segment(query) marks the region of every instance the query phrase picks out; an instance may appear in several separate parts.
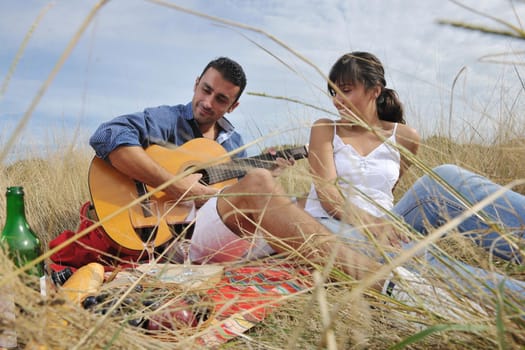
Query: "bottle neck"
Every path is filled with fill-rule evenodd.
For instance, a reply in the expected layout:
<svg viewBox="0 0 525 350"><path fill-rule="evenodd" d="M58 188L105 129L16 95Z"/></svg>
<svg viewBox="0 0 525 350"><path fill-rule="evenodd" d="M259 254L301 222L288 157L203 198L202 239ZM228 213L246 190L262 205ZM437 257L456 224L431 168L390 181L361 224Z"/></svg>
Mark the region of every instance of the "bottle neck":
<svg viewBox="0 0 525 350"><path fill-rule="evenodd" d="M7 209L6 214L6 226L12 221L16 221L21 220L26 221L25 214L25 210L24 199L23 194L15 193L8 193L6 197L6 204Z"/></svg>

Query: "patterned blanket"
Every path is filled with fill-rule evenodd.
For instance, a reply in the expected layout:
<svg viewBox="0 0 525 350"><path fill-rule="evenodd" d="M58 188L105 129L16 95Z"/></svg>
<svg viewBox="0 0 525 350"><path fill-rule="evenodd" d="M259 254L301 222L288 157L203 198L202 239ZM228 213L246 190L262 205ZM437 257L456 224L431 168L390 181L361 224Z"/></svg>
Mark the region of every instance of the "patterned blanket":
<svg viewBox="0 0 525 350"><path fill-rule="evenodd" d="M305 269L298 268L291 265L274 265L264 266L260 266L234 268L226 270L223 278L215 288L209 290L208 295L215 301L215 317L198 341L204 346L211 347L224 343L238 336L254 326L261 321L281 304L284 296L296 293L309 288L309 272Z"/></svg>

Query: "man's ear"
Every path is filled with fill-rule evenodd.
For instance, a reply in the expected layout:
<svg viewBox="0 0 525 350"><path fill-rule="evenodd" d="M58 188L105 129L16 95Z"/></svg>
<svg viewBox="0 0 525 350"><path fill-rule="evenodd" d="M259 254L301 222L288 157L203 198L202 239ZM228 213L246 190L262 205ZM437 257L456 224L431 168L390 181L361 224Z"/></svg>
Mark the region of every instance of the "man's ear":
<svg viewBox="0 0 525 350"><path fill-rule="evenodd" d="M231 105L227 111L229 113L233 112L233 111L239 104L239 102L237 101Z"/></svg>

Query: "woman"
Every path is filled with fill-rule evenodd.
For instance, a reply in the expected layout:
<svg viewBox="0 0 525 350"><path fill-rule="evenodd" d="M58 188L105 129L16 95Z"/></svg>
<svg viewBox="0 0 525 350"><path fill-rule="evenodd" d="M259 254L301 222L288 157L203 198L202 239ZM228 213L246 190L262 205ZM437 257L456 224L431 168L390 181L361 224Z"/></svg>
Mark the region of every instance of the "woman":
<svg viewBox="0 0 525 350"><path fill-rule="evenodd" d="M449 165L437 167L434 171L463 196L463 201L451 194L429 176L419 179L395 206L392 190L410 163L410 156L418 152L419 136L416 130L404 125L403 108L394 90L386 88L383 65L374 55L364 52L353 52L342 56L330 70L328 90L341 117L339 120L321 119L316 121L311 130L309 146L309 161L314 181L304 209L332 231L344 237L368 255L377 254L379 245L389 253L388 248L409 247L409 240L399 220L393 220L396 215L424 235L426 225L437 226L458 215L471 203L478 202L499 187L486 179L455 166ZM506 227L506 232L515 228L515 236L522 238L525 219L525 197L510 191L491 206L486 207L482 215L474 215L459 226L460 231L467 233L480 245L492 250L494 254L509 260L521 261L521 257L510 240L502 239L500 233L494 231L481 234L471 232L490 227L482 216L488 217ZM483 285L492 288L504 277L449 259L434 252L425 255L430 264L440 267L440 271L447 269L463 282L472 279L472 274L483 277ZM521 293L525 290L525 284L517 281L507 281L507 287Z"/></svg>

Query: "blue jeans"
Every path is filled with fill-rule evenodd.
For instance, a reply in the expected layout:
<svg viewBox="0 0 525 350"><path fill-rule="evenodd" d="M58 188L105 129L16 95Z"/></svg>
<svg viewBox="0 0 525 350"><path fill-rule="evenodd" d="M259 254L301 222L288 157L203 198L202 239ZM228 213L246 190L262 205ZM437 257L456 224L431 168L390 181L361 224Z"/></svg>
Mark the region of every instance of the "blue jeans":
<svg viewBox="0 0 525 350"><path fill-rule="evenodd" d="M481 216L472 215L458 226L458 231L473 239L476 244L490 251L496 256L511 261L522 263L522 257L518 249L503 238L501 234L510 234L512 240L519 242L520 247L524 248L525 222L525 196L512 191L508 191L495 201L483 208ZM417 231L423 234L427 233L426 224L436 228L453 218L459 215L465 210L465 206L448 191L429 176L425 175L418 180L414 184L397 203L393 209L394 213L401 217ZM443 165L433 169L436 174L463 196L467 203L475 204L502 187L483 177L453 165ZM503 232L498 232L484 220L483 216L503 227Z"/></svg>
<svg viewBox="0 0 525 350"><path fill-rule="evenodd" d="M461 214L465 206L429 176L425 175L414 184L393 208L393 212L415 228L419 233L426 234L426 225L437 227L443 224L449 219ZM525 282L512 279L503 275L472 266L441 254L434 247L419 254L434 270L447 277L452 277L450 284L460 288L470 290L481 289L486 292L496 290L499 284L503 283L504 289L515 293L521 297L525 295ZM433 170L460 194L470 203L476 203L501 187L485 178L453 165L442 165ZM518 238L523 238L525 223L525 196L510 191L483 209L485 215L503 225L506 231L510 231ZM501 238L500 233L494 231L480 218L474 215L462 222L458 229L473 239L477 244L493 251L494 255L510 260L521 262L521 256L509 243ZM358 229L334 219L326 218L318 218L320 222L333 232L344 239L356 249L369 256L377 256L377 251L367 238ZM418 272L421 268L413 265L410 270ZM413 243L403 244L404 249L409 248Z"/></svg>

